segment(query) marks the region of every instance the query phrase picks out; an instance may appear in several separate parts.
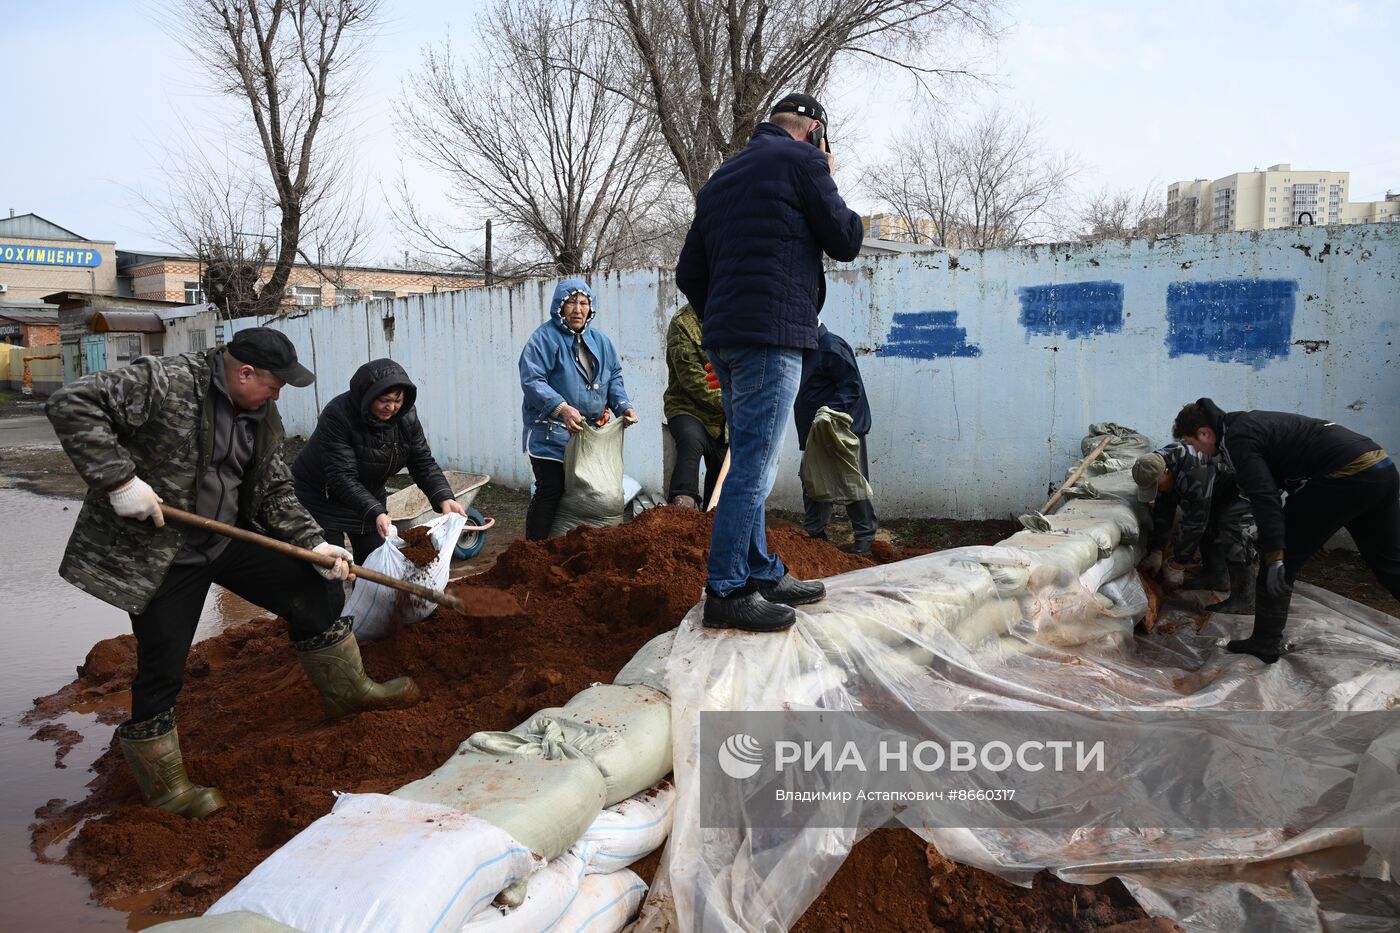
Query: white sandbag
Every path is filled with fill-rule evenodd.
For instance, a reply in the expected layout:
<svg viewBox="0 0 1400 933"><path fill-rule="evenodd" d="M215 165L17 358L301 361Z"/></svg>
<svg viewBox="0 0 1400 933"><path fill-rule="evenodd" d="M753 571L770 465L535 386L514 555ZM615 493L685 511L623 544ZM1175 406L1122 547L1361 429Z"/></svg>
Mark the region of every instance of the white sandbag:
<svg viewBox="0 0 1400 933"><path fill-rule="evenodd" d="M1056 514L1070 514L1095 517L1115 524L1119 529L1120 544L1136 544L1142 534L1144 522L1137 503L1127 501L1107 499L1076 499L1066 503Z"/></svg>
<svg viewBox="0 0 1400 933"><path fill-rule="evenodd" d="M550 861L528 878L527 892L519 905L511 908L496 904L489 904L459 928L461 933L544 933L555 930L577 897L587 869L592 845L580 844Z"/></svg>
<svg viewBox="0 0 1400 933"><path fill-rule="evenodd" d="M450 759L432 773L392 792L393 797L446 805L472 814L503 830L546 859L553 859L568 850L592 823L603 806L608 787L597 767L584 757L552 759L512 755L502 756L483 752L464 742Z"/></svg>
<svg viewBox="0 0 1400 933"><path fill-rule="evenodd" d="M1091 592L1098 592L1103 585L1109 581L1118 579L1135 568L1143 555L1143 549L1138 546L1124 546L1116 549L1109 555L1098 561L1080 577L1082 585Z"/></svg>
<svg viewBox="0 0 1400 933"><path fill-rule="evenodd" d="M674 786L667 780L656 786L603 810L582 838L581 844L588 846L588 873L609 873L617 871L650 854L663 844L670 832L676 797Z"/></svg>
<svg viewBox="0 0 1400 933"><path fill-rule="evenodd" d="M1106 557L1121 542L1121 530L1117 524L1096 516L1077 513L1067 507L1060 512L1049 515L1033 512L1021 515L1019 519L1024 527L1035 532L1062 534L1081 534L1093 539L1098 549L1098 557Z"/></svg>
<svg viewBox="0 0 1400 933"><path fill-rule="evenodd" d="M301 933L292 928L266 917L246 911L236 911L230 913L189 918L158 924L147 929L157 930L161 933Z"/></svg>
<svg viewBox="0 0 1400 933"><path fill-rule="evenodd" d="M425 524L438 554L427 566L415 565L402 555L403 539L395 532L365 560L364 567L397 579L441 591L447 586L453 550L466 522L466 516L450 513L436 517ZM382 638L394 624L412 624L423 620L437 608L437 604L358 577L343 609L344 614L353 617L353 632L360 641Z"/></svg>
<svg viewBox="0 0 1400 933"><path fill-rule="evenodd" d="M637 913L646 895L648 886L632 870L622 869L612 873L586 875L580 885L578 894L565 914L551 933L616 933L628 924Z"/></svg>
<svg viewBox="0 0 1400 933"><path fill-rule="evenodd" d="M376 794L348 794L340 797L331 811L277 850L209 909L210 916L248 910L308 933L414 933L454 929L508 885L531 874L543 861L503 830L450 807Z"/></svg>
<svg viewBox="0 0 1400 933"><path fill-rule="evenodd" d="M587 757L601 772L607 784L606 806L626 799L658 782L671 771L671 712L667 696L649 687L596 684L573 696L564 707L543 709L508 733L478 733L467 740L476 748L501 754L540 755L546 758L566 757L576 753Z"/></svg>
<svg viewBox="0 0 1400 933"><path fill-rule="evenodd" d="M565 490L559 502L549 536L556 538L581 525L596 527L616 526L621 523L625 509L623 461L623 444L624 420L615 416L602 428L586 423L582 432L569 436L564 457Z"/></svg>
<svg viewBox="0 0 1400 933"><path fill-rule="evenodd" d="M1075 534L1060 534L1022 531L1016 533L1001 543L1006 546L1020 548L1040 558L1068 565L1077 577L1099 560L1097 543L1091 538Z"/></svg>
<svg viewBox="0 0 1400 933"><path fill-rule="evenodd" d="M676 630L672 629L655 637L646 643L618 673L614 678L613 683L619 685L641 685L653 688L663 694L669 695L665 677L666 663L675 639Z"/></svg>

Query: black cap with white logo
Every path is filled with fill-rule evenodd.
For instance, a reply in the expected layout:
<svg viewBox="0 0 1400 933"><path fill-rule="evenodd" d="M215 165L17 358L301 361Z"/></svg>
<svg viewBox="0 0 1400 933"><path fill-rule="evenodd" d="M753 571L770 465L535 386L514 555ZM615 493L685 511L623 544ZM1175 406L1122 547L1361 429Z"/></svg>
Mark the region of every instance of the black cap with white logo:
<svg viewBox="0 0 1400 933"><path fill-rule="evenodd" d="M825 125L826 119L824 110L818 101L810 95L799 93L790 93L777 102L771 110L770 116L782 113L797 113L818 121Z"/></svg>

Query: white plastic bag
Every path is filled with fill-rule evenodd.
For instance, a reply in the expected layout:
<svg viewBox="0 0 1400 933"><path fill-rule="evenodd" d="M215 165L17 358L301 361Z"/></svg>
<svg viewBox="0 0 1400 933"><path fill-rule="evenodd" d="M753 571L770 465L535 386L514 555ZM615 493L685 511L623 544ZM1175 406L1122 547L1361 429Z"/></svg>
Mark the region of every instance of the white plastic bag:
<svg viewBox="0 0 1400 933"><path fill-rule="evenodd" d="M341 795L332 810L271 855L209 909L209 915L250 911L308 933L420 933L427 930L454 930L510 884L533 873L542 860L504 830L450 807L376 794Z"/></svg>
<svg viewBox="0 0 1400 933"><path fill-rule="evenodd" d="M448 582L453 549L466 522L465 516L446 513L426 523L438 556L425 566L415 565L402 555L404 540L395 532L365 560L364 567L398 579L441 591ZM344 607L344 614L353 617L352 630L359 641L381 639L394 624L412 624L423 620L437 608L436 604L358 577Z"/></svg>
<svg viewBox="0 0 1400 933"><path fill-rule="evenodd" d="M674 786L668 781L663 781L654 787L603 810L582 838L581 845L587 846L587 871L592 874L605 874L617 871L648 855L662 845L670 832L676 796Z"/></svg>

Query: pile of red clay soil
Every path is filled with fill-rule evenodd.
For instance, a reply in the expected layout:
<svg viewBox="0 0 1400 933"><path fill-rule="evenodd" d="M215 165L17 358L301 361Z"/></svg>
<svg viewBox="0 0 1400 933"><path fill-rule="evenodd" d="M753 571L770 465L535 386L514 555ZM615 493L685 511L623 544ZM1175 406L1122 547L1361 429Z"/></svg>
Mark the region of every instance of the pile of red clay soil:
<svg viewBox="0 0 1400 933"><path fill-rule="evenodd" d="M100 903L161 888L153 913L201 912L278 847L331 808L334 792L389 792L437 768L470 733L513 728L541 708L560 705L594 682L608 682L650 638L675 626L702 595L711 518L695 511L661 507L620 528L576 530L556 540L512 545L488 572L449 587L468 607L464 614L440 608L424 622L394 631L383 641L362 646L367 671L378 680L407 673L417 680L424 698L412 709L363 713L335 723L327 720L316 691L301 669L281 623L271 618L237 626L194 646L177 710L184 759L193 781L222 789L229 806L208 818L191 821L145 806L115 744L97 760L89 797L79 802L51 801L38 811L31 844L38 855L84 819L61 860L90 880ZM36 704L31 723L106 701L107 720L119 709L134 672L134 639L128 635L98 643L81 668L78 680ZM798 576L811 578L833 575L870 564L791 528L772 529L769 542Z"/></svg>
<svg viewBox="0 0 1400 933"><path fill-rule="evenodd" d="M675 626L702 595L711 518L704 513L667 507L652 510L621 528L576 530L559 539L511 544L490 570L449 588L469 607L463 614L440 608L428 619L362 647L367 669L376 680L410 673L422 688L423 700L412 709L366 713L328 722L278 620L268 619L237 626L194 647L178 709L182 748L192 781L221 788L229 806L208 818L190 821L144 805L115 744L97 760L89 798L79 802L49 801L32 828L32 847L40 857L51 844L72 833L63 862L92 882L95 899L105 904L141 892L158 891L151 913L200 913L284 842L331 809L333 792L388 792L437 768L473 731L510 729L543 707L560 705L593 682L607 682L652 637ZM1050 881L1026 892L980 871L948 863L910 831L881 830L862 842L801 922L798 930L1087 930L1145 916L1127 896ZM108 721L134 674L134 638L124 636L95 645L74 683L37 702L30 721L102 705ZM769 542L799 578L825 577L871 564L787 526L769 530ZM636 867L649 882L659 859L654 854Z"/></svg>
<svg viewBox="0 0 1400 933"><path fill-rule="evenodd" d="M908 829L876 829L856 845L826 888L794 927L794 933L874 933L878 931L1004 931L1008 933L1039 933L1043 931L1098 931L1104 933L1169 933L1181 929L1169 920L1149 918L1117 879L1092 886L1070 885L1043 871L1030 889L1019 888L990 874L952 862Z"/></svg>

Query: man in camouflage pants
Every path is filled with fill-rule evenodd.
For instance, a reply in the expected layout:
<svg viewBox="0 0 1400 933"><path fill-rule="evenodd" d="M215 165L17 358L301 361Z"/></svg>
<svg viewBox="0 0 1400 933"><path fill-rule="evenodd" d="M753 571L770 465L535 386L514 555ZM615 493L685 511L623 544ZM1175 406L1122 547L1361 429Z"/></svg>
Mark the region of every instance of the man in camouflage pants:
<svg viewBox="0 0 1400 933"><path fill-rule="evenodd" d="M1241 497L1233 471L1221 461L1203 455L1184 444L1175 441L1138 460L1132 466L1139 502L1153 503L1152 524L1144 566L1149 572L1163 570L1163 553L1179 505L1182 513L1173 541L1173 554L1162 575L1169 586L1190 590L1230 590L1228 598L1206 607L1210 612L1249 613L1254 609L1253 584L1250 572L1254 557L1255 528L1249 502ZM1183 580L1184 568L1195 559L1198 549L1202 560L1201 574Z"/></svg>
<svg viewBox="0 0 1400 933"><path fill-rule="evenodd" d="M121 369L92 373L61 388L45 407L66 452L89 488L59 571L65 580L129 613L137 643L137 670L132 686L132 717L117 730L121 748L147 803L187 817L203 817L224 805L220 791L190 783L180 753L174 713L186 659L209 587L214 582L285 619L301 661L332 716L412 703L419 690L409 677L378 684L366 677L349 619L339 617L343 599L318 578L347 579L351 554L324 541L316 523L298 502L280 448L285 435L275 402L283 385L308 386L315 376L297 361L295 349L285 335L266 327L241 331L227 347L162 358L144 357ZM332 569L324 569L259 547L206 532L166 525L161 509L162 502L339 558Z"/></svg>

